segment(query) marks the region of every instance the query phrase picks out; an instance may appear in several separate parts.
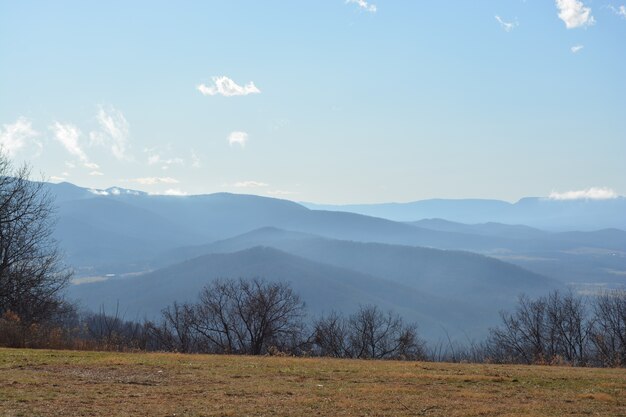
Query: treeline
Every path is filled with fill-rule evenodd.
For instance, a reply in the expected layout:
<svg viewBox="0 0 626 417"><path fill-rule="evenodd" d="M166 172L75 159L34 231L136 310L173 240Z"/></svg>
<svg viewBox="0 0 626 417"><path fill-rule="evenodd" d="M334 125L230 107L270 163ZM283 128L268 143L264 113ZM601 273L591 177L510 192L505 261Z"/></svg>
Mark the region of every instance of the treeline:
<svg viewBox="0 0 626 417"><path fill-rule="evenodd" d="M503 363L520 363L529 364L538 363L559 364L563 363L578 366L591 366L622 367L626 366L626 291L610 291L597 296L586 298L570 292L563 294L556 292L534 300L522 296L514 312L501 314L501 326L491 330L490 338L487 343L487 356L490 360Z"/></svg>
<svg viewBox="0 0 626 417"><path fill-rule="evenodd" d="M163 319L158 326L149 323L150 332L161 348L183 352L242 354L255 355L273 353L371 359L425 359L422 344L417 335L416 326L404 323L401 317L390 312L385 313L375 306L364 306L348 317L333 312L310 323L305 322L305 305L286 283L270 283L257 279L241 280L216 280L202 290L197 302L181 304L175 303L162 311Z"/></svg>
<svg viewBox="0 0 626 417"><path fill-rule="evenodd" d="M305 304L288 284L258 280L215 280L202 290L195 302L175 303L163 309L160 320L140 322L125 320L116 312L81 313L65 304L51 319L36 323L23 322L16 313L6 310L0 320L0 346L34 347L129 351L166 351L186 353L315 356L343 358L419 360L435 361L617 367L626 367L626 292L614 290L592 297L585 297L569 292L555 292L535 300L522 296L513 311L501 313L501 324L490 330L488 338L482 342L461 344L450 341L429 346L420 339L417 325L405 322L400 316L371 305L363 306L349 316L335 312L307 321Z"/></svg>

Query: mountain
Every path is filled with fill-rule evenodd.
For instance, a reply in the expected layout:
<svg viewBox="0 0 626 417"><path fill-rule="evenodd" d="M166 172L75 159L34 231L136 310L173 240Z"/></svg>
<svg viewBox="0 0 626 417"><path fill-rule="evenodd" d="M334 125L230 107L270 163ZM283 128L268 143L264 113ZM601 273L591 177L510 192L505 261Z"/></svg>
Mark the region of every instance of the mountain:
<svg viewBox="0 0 626 417"><path fill-rule="evenodd" d="M273 281L289 282L294 290L303 297L312 316L335 310L349 313L366 304L375 304L386 310L391 309L403 315L406 319L419 322L423 335L430 337L438 336L443 326L456 333L464 329L469 332L480 332L486 328L485 323L495 320L490 311L472 308L461 301L453 304L449 300L430 294L426 294L414 288L375 276L304 259L269 247L255 247L233 253L211 254L202 256L142 275L130 278L116 279L72 286L68 296L82 301L83 306L95 310L102 308L111 313L117 308L126 319L156 318L164 307L174 301L182 302L195 300L200 290L210 281L217 278L252 278L259 277Z"/></svg>
<svg viewBox="0 0 626 417"><path fill-rule="evenodd" d="M79 277L144 271L165 265L164 261L154 260L162 254L177 248L222 240L264 227L272 227L331 239L472 251L495 257L567 283L619 286L626 269L626 232L616 229L587 232L548 232L522 225L511 225L492 222L481 224L464 224L441 219L424 220L409 224L352 213L312 210L290 201L249 195L217 194L182 197L149 195L141 192L114 187L106 190L89 190L65 183L47 185L51 193L56 193L59 217L56 235ZM469 206L481 203L477 199Z"/></svg>
<svg viewBox="0 0 626 417"><path fill-rule="evenodd" d="M224 239L262 227L270 226L338 239L465 249L486 250L504 245L490 237L436 231L398 222L351 213L311 210L290 201L264 197L223 193L183 197L149 195L116 188L105 190L80 190L66 184L50 185L51 193L59 192L59 220L57 236L72 262L81 271L104 272L117 262L119 268L131 261L133 265L141 264L165 249Z"/></svg>
<svg viewBox="0 0 626 417"><path fill-rule="evenodd" d="M182 248L160 256L161 261L169 262L192 258L201 254L235 252L259 246L272 247L291 254L314 261L352 270L365 274L369 274L442 297L475 302L479 304L487 302L503 307L516 299L519 294L543 294L562 285L558 282L508 263L492 258L469 252L441 250L418 247L337 240L272 228L263 228L233 238L201 246Z"/></svg>
<svg viewBox="0 0 626 417"><path fill-rule="evenodd" d="M58 202L58 220L55 231L55 236L65 253L67 262L77 268L77 272L84 274L105 270L109 272L117 272L130 269L137 270L145 269L145 260L150 258L160 251L181 245L206 241L206 236L184 228L149 210L131 205L116 199L84 197L77 199Z"/></svg>
<svg viewBox="0 0 626 417"><path fill-rule="evenodd" d="M491 221L471 224L435 219L406 223L354 213L311 209L290 201L264 197L223 193L182 197L153 195L115 187L105 190L85 189L68 184L47 184L49 191L57 196L58 218L56 236L82 284L70 287L70 295L94 310L103 305L110 311L119 302L127 317L154 317L168 303L193 299L207 280L223 277L231 278L261 276L271 280L290 281L308 303L314 314L333 309L352 311L360 304L369 303L396 310L408 318L419 321L430 336L440 336L442 327L458 335L464 331L476 336L497 321L499 310L509 308L520 294L538 295L572 282L583 290L620 285L626 272L626 232L616 229L570 232L548 231L518 223L508 224ZM507 205L490 202L494 216ZM475 201L468 205L479 207L483 202Z"/></svg>
<svg viewBox="0 0 626 417"><path fill-rule="evenodd" d="M466 224L435 218L437 219L424 219L408 223L421 228L446 232L462 233L496 237L502 237L512 239L529 239L543 237L549 233L538 229L523 225L511 225L493 222L474 224Z"/></svg>
<svg viewBox="0 0 626 417"><path fill-rule="evenodd" d="M434 199L403 203L366 204L362 205L323 205L308 203L301 203L307 207L313 209L351 212L393 220L406 222L437 218L444 219L455 222L472 224L494 222L509 224L521 224L536 228L553 231L567 231L576 230L589 231L610 228L626 229L626 196L602 200L585 199L569 200L559 200L547 198L528 197L513 203L496 200L464 199L455 200L445 199Z"/></svg>

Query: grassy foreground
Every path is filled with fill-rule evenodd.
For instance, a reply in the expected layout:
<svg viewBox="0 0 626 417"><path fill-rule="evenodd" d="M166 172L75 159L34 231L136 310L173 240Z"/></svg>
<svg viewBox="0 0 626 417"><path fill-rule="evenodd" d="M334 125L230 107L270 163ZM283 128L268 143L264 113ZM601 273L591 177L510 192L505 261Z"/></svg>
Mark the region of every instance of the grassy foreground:
<svg viewBox="0 0 626 417"><path fill-rule="evenodd" d="M40 416L79 415L135 416L423 416L626 416L626 371L617 369L590 369L555 367L478 365L292 358L161 354L132 354L62 351L0 349L0 416Z"/></svg>

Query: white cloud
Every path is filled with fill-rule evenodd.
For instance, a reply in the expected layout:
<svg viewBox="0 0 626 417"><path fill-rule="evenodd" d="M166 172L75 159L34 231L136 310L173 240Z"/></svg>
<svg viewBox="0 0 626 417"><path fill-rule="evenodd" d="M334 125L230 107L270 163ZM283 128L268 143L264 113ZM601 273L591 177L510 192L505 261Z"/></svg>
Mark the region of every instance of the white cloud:
<svg viewBox="0 0 626 417"><path fill-rule="evenodd" d="M517 21L515 22L507 22L503 20L500 16L496 15L495 18L500 24L502 28L503 29L507 32L509 32L519 25Z"/></svg>
<svg viewBox="0 0 626 417"><path fill-rule="evenodd" d="M572 53L576 53L583 49L584 47L584 45L575 45L570 48Z"/></svg>
<svg viewBox="0 0 626 417"><path fill-rule="evenodd" d="M161 193L156 193L156 195L176 196L185 196L189 194L179 189L169 189Z"/></svg>
<svg viewBox="0 0 626 417"><path fill-rule="evenodd" d="M108 196L109 194L109 192L105 190L91 189L89 189L89 193L90 192L93 194L100 196Z"/></svg>
<svg viewBox="0 0 626 417"><path fill-rule="evenodd" d="M173 196L184 196L188 195L187 193L179 189L168 189L163 193L164 195Z"/></svg>
<svg viewBox="0 0 626 417"><path fill-rule="evenodd" d="M186 162L181 157L164 158L158 148L147 148L143 151L149 155L147 161L148 165L155 165L159 164L163 170L167 170L172 165L182 165ZM168 153L172 153L171 152L169 145L165 148Z"/></svg>
<svg viewBox="0 0 626 417"><path fill-rule="evenodd" d="M53 182L62 182L66 181L66 178L62 176L51 176L50 179Z"/></svg>
<svg viewBox="0 0 626 417"><path fill-rule="evenodd" d="M129 123L120 111L112 107L105 108L100 106L97 116L101 131L94 131L89 134L92 143L109 147L114 157L120 160L127 160L132 159L129 153Z"/></svg>
<svg viewBox="0 0 626 417"><path fill-rule="evenodd" d="M40 134L32 128L31 122L24 117L20 117L12 124L4 124L0 132L0 146L4 152L6 152L8 156L12 157L27 144L28 140L35 138ZM37 142L39 147L41 145Z"/></svg>
<svg viewBox="0 0 626 417"><path fill-rule="evenodd" d="M229 78L225 76L216 76L212 78L214 85L210 86L203 84L198 85L197 88L202 94L210 96L221 95L226 97L237 96L245 96L251 94L258 94L262 92L251 82L243 86L237 84Z"/></svg>
<svg viewBox="0 0 626 417"><path fill-rule="evenodd" d="M246 132L238 131L233 131L235 132L231 132L228 138L229 145L234 146L232 145L237 144L241 146L241 147L245 147L246 144L248 140L248 135Z"/></svg>
<svg viewBox="0 0 626 417"><path fill-rule="evenodd" d="M373 4L369 3L365 0L346 0L347 5L348 4L356 4L359 8L363 10L371 13L375 13L377 10L377 6Z"/></svg>
<svg viewBox="0 0 626 417"><path fill-rule="evenodd" d="M53 132L56 140L62 144L68 153L78 158L83 165L87 168L94 170L99 169L98 165L90 161L86 154L80 145L79 140L81 133L79 129L75 125L69 124L64 124L56 122L49 127Z"/></svg>
<svg viewBox="0 0 626 417"><path fill-rule="evenodd" d="M270 185L268 184L263 182L253 181L241 181L233 184L233 187L240 188L250 188L267 187Z"/></svg>
<svg viewBox="0 0 626 417"><path fill-rule="evenodd" d="M95 163L91 162L87 162L83 163L84 167L95 170L99 169L99 165Z"/></svg>
<svg viewBox="0 0 626 417"><path fill-rule="evenodd" d="M617 15L623 18L624 19L626 19L626 6L624 5L622 5L617 8L611 5L607 6Z"/></svg>
<svg viewBox="0 0 626 417"><path fill-rule="evenodd" d="M93 171L88 174L91 176L103 176L104 174L102 172L98 171Z"/></svg>
<svg viewBox="0 0 626 417"><path fill-rule="evenodd" d="M174 178L168 177L143 177L141 178L137 178L125 180L123 181L128 182L133 182L144 185L167 184L175 184L180 182Z"/></svg>
<svg viewBox="0 0 626 417"><path fill-rule="evenodd" d="M613 190L609 188L603 187L592 187L584 190L569 191L561 193L557 192L551 192L548 198L554 200L579 200L583 199L588 200L600 200L613 199L618 197L618 194Z"/></svg>
<svg viewBox="0 0 626 417"><path fill-rule="evenodd" d="M591 14L591 8L584 6L583 2L578 0L556 0L556 5L559 11L558 16L565 24L567 29L590 26L595 24L595 19Z"/></svg>

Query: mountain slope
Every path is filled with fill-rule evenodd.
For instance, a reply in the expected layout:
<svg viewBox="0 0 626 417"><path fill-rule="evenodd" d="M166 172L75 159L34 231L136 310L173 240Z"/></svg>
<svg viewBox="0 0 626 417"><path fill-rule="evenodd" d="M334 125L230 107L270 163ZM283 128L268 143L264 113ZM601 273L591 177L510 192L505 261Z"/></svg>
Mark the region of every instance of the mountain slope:
<svg viewBox="0 0 626 417"><path fill-rule="evenodd" d="M101 197L64 201L57 205L59 219L55 229L55 236L66 255L68 260L81 274L104 269L110 273L112 269L136 268L160 251L186 244L204 242L206 237L191 230L181 228L170 221L148 210L132 206L118 200Z"/></svg>
<svg viewBox="0 0 626 417"><path fill-rule="evenodd" d="M113 279L107 281L73 286L70 292L70 297L81 300L84 306L95 310L104 305L105 310L113 311L119 302L120 311L128 318L156 317L161 309L172 302L194 300L202 287L212 280L218 278L249 278L260 277L268 280L289 282L302 297L313 315L334 310L350 312L365 304L375 304L386 310L393 309L408 319L418 321L424 333L431 337L438 334L442 325L457 333L464 329L478 332L495 319L489 312L474 308L461 302L455 304L453 309L447 299L424 293L414 288L366 274L309 260L267 247L255 247L232 253L206 255L133 278Z"/></svg>
<svg viewBox="0 0 626 417"><path fill-rule="evenodd" d="M522 225L511 225L493 222L474 224L459 223L437 218L438 219L424 219L408 223L423 228L447 232L474 234L486 236L501 237L512 239L530 239L545 236L548 232Z"/></svg>
<svg viewBox="0 0 626 417"><path fill-rule="evenodd" d="M481 303L487 300L504 307L522 293L532 294L542 294L552 289L560 287L560 283L540 275L499 260L468 252L450 251L408 246L358 242L329 239L271 228L263 228L240 236L206 245L190 247L162 255L160 259L174 261L191 258L202 253L226 253L243 250L257 246L269 246L308 259L376 276L443 297L461 300L470 300Z"/></svg>
<svg viewBox="0 0 626 417"><path fill-rule="evenodd" d="M419 226L350 213L311 210L290 201L248 195L218 194L182 197L148 195L137 191L114 188L106 190L88 190L68 184L49 184L50 190L59 194L60 217L56 235L79 277L112 273L141 271L151 267L150 261L160 254L179 247L226 239L261 227L274 227L334 239L473 251L493 256L565 282L599 283L611 286L619 285L622 276L626 271L626 232L614 229L591 232L544 232L521 225L515 226L493 223L470 225L438 220L418 222ZM494 203L492 211L507 206ZM474 200L469 206L484 204Z"/></svg>

